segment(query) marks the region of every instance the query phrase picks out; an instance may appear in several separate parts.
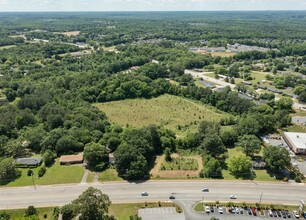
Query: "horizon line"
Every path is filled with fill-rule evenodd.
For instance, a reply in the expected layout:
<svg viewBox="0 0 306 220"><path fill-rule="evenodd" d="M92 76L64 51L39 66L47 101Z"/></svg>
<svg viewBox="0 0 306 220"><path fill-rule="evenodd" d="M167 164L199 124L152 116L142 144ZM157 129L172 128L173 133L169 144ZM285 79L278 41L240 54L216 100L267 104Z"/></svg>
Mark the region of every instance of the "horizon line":
<svg viewBox="0 0 306 220"><path fill-rule="evenodd" d="M63 12L67 13L72 12L70 13L76 12L80 13L97 12L134 12L132 13L139 12L306 12L306 9L279 9L275 10L271 9L255 10L248 9L250 10L134 10L136 11L128 10L112 10L98 11L92 10L84 11L80 11L74 10L76 11L71 10L61 11L46 11L42 10L32 11L0 11L0 13L41 13L39 12L48 13L54 13Z"/></svg>

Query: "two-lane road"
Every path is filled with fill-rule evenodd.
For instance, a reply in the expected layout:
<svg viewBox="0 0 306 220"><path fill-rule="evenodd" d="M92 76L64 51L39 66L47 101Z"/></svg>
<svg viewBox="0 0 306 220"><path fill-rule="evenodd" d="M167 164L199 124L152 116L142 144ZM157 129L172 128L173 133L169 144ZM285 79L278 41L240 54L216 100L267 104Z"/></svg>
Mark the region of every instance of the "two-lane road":
<svg viewBox="0 0 306 220"><path fill-rule="evenodd" d="M85 190L90 186L101 189L103 193L108 194L113 203L141 202L146 201L167 201L172 192L178 200L191 201L198 201L203 199L206 201L229 201L229 195L233 194L237 195L237 201L254 202L258 202L262 192L262 203L271 203L294 204L298 205L300 200L306 200L306 188L304 184L283 184L263 183L228 181L196 181L188 182L150 181L138 184L125 182L115 183L106 183L60 185L43 186L31 187L5 188L0 188L0 209L15 208L24 208L30 205L39 207L54 206L59 206L68 203L79 196ZM208 187L210 192L201 192L202 187ZM149 196L140 196L143 191L149 192Z"/></svg>

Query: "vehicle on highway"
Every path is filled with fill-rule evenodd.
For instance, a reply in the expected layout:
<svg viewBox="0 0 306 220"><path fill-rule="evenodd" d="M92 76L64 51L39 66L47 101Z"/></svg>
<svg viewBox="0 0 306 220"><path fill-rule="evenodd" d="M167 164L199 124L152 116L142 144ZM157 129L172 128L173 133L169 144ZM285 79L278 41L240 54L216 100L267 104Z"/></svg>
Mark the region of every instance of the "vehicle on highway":
<svg viewBox="0 0 306 220"><path fill-rule="evenodd" d="M205 211L206 213L210 213L210 207L209 206L205 206Z"/></svg>
<svg viewBox="0 0 306 220"><path fill-rule="evenodd" d="M295 210L293 210L293 214L295 218L299 219L300 216L299 215L297 211Z"/></svg>
<svg viewBox="0 0 306 220"><path fill-rule="evenodd" d="M202 192L209 192L209 188L202 188Z"/></svg>
<svg viewBox="0 0 306 220"><path fill-rule="evenodd" d="M237 199L236 195L230 195L230 199Z"/></svg>
<svg viewBox="0 0 306 220"><path fill-rule="evenodd" d="M175 199L175 196L171 195L170 197L169 195L169 199Z"/></svg>
<svg viewBox="0 0 306 220"><path fill-rule="evenodd" d="M220 214L223 214L223 207L219 207L218 209Z"/></svg>
<svg viewBox="0 0 306 220"><path fill-rule="evenodd" d="M147 196L150 195L146 192L143 192L142 191L141 196Z"/></svg>

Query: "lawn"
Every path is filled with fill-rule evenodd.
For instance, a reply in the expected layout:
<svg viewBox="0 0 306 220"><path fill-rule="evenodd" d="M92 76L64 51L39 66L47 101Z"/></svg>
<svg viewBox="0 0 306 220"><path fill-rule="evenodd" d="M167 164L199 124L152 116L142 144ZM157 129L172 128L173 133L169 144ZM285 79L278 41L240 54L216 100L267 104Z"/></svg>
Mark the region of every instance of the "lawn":
<svg viewBox="0 0 306 220"><path fill-rule="evenodd" d="M210 106L199 103L201 102L192 101L188 99L170 95L164 95L159 97L150 99L139 99L127 100L103 103L95 104L101 111L105 112L111 122L117 124L124 126L128 125L135 127L143 127L152 124L161 125L168 129L172 130L180 136L184 136L189 132L194 132L197 130L199 122L203 120L219 120L227 113L223 113Z"/></svg>
<svg viewBox="0 0 306 220"><path fill-rule="evenodd" d="M28 169L26 168L20 169L22 173L20 178L16 179L15 181L11 182L4 186L11 187L24 186L28 186L33 185L33 179L35 185L45 185L56 184L75 183L79 183L81 180L84 173L84 167L80 166L61 166L57 161L52 167L48 168L44 176L40 178L38 178L37 174L39 168L33 168L34 174L34 178L27 176L27 173Z"/></svg>
<svg viewBox="0 0 306 220"><path fill-rule="evenodd" d="M99 181L122 181L123 179L119 177L117 172L116 169L112 168L109 168L99 173Z"/></svg>
<svg viewBox="0 0 306 220"><path fill-rule="evenodd" d="M11 217L12 220L29 220L34 218L28 217L24 217L26 209L15 209L13 210L5 210L4 212L8 213ZM53 212L54 208L50 207L46 208L36 208L38 213L38 218L40 219L51 220L55 219L53 217ZM46 215L46 218L44 218L45 216L43 215Z"/></svg>
<svg viewBox="0 0 306 220"><path fill-rule="evenodd" d="M196 160L191 158L182 157L178 157L176 158L172 158L172 160L168 162L166 161L164 161L161 165L161 170L197 170L198 168L198 164Z"/></svg>
<svg viewBox="0 0 306 220"><path fill-rule="evenodd" d="M146 208L165 207L176 207L177 211L180 212L180 207L179 207L171 202L158 202L154 203L140 203L120 204L112 204L109 209L109 215L111 215L115 216L117 220L129 220L129 216L134 215L135 215L138 213L138 209L142 208Z"/></svg>

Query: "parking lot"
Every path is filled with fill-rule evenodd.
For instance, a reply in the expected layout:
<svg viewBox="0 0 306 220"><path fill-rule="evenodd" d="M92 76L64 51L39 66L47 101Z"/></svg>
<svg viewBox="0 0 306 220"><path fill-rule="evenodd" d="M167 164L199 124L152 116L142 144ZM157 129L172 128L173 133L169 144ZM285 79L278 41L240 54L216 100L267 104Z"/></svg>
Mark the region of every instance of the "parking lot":
<svg viewBox="0 0 306 220"><path fill-rule="evenodd" d="M205 215L208 217L214 217L217 219L238 219L236 220L243 219L295 219L306 219L306 218L302 217L295 217L295 213L291 211L285 210L264 210L262 213L255 208L251 208L229 207L224 207L208 206L204 206L204 211L203 215Z"/></svg>

